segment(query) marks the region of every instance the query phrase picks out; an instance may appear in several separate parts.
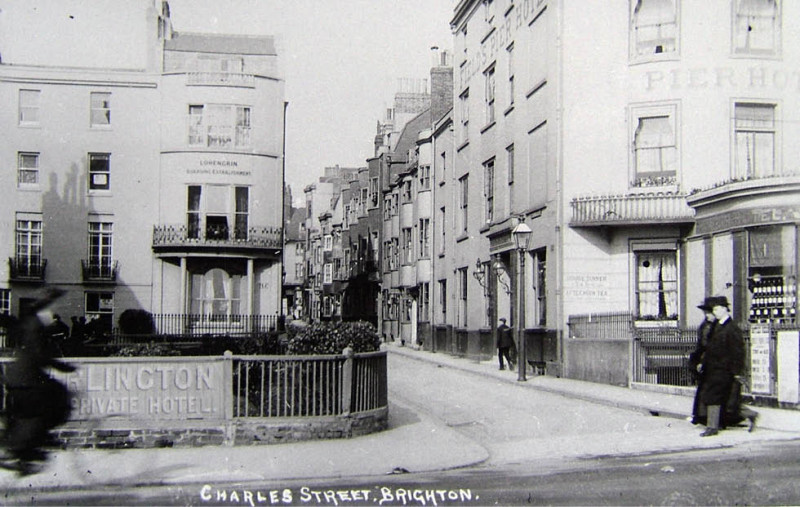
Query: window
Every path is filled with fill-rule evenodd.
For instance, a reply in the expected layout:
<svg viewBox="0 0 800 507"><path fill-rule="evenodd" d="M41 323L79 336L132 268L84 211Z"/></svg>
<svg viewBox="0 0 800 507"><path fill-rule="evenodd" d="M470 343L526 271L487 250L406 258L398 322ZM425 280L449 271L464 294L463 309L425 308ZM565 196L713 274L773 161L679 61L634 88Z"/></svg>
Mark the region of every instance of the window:
<svg viewBox="0 0 800 507"><path fill-rule="evenodd" d="M343 216L343 228L347 229L348 228L350 224L350 220L351 206L350 204L346 204L344 207Z"/></svg>
<svg viewBox="0 0 800 507"><path fill-rule="evenodd" d="M464 175L459 180L459 197L460 219L459 228L462 233L466 234L468 230L468 191L469 187L468 182L468 175Z"/></svg>
<svg viewBox="0 0 800 507"><path fill-rule="evenodd" d="M41 219L30 219L18 217L16 221L15 269L17 276L30 277L41 277L43 274L44 263L42 257L42 223Z"/></svg>
<svg viewBox="0 0 800 507"><path fill-rule="evenodd" d="M439 298L440 324L446 323L447 315L447 279L438 280Z"/></svg>
<svg viewBox="0 0 800 507"><path fill-rule="evenodd" d="M88 223L88 269L90 277L95 278L110 278L114 275L113 271L114 269L112 257L113 224L109 222L92 221Z"/></svg>
<svg viewBox="0 0 800 507"><path fill-rule="evenodd" d="M515 174L515 158L514 145L512 144L506 148L507 160L507 179L508 183L507 200L507 213L509 216L514 208L514 189L513 187Z"/></svg>
<svg viewBox="0 0 800 507"><path fill-rule="evenodd" d="M640 115L636 118L636 129L634 135L634 161L635 171L632 186L637 187L643 187L675 184L676 180L678 161L678 152L674 116L665 109L654 114Z"/></svg>
<svg viewBox="0 0 800 507"><path fill-rule="evenodd" d="M19 152L18 155L18 169L17 171L18 187L30 187L39 185L39 153L29 153Z"/></svg>
<svg viewBox="0 0 800 507"><path fill-rule="evenodd" d="M90 95L90 124L92 127L103 126L108 126L111 124L110 115L110 103L111 93L99 92L92 92Z"/></svg>
<svg viewBox="0 0 800 507"><path fill-rule="evenodd" d="M779 2L775 0L734 0L733 53L748 54L776 54L780 48L780 37L781 15Z"/></svg>
<svg viewBox="0 0 800 507"><path fill-rule="evenodd" d="M211 268L204 272L191 273L191 313L198 316L202 316L204 321L228 321L233 316L237 316L243 313L241 306L243 288L242 275L228 273L225 269L218 268Z"/></svg>
<svg viewBox="0 0 800 507"><path fill-rule="evenodd" d="M440 239L439 250L439 254L442 255L446 252L446 234L447 230L446 225L446 207L442 206L439 211L439 235Z"/></svg>
<svg viewBox="0 0 800 507"><path fill-rule="evenodd" d="M419 258L426 258L430 257L430 218L419 219Z"/></svg>
<svg viewBox="0 0 800 507"><path fill-rule="evenodd" d="M387 195L384 199L384 203L383 216L384 220L389 220L392 215L392 199L391 195Z"/></svg>
<svg viewBox="0 0 800 507"><path fill-rule="evenodd" d="M11 291L8 289L0 289L0 314L10 315L11 307Z"/></svg>
<svg viewBox="0 0 800 507"><path fill-rule="evenodd" d="M234 240L247 240L249 236L249 187L243 186L231 187L224 185L206 185L205 188L199 185L189 185L187 189L187 235L189 239ZM231 232L231 223L233 227Z"/></svg>
<svg viewBox="0 0 800 507"><path fill-rule="evenodd" d="M495 96L496 92L495 71L495 66L494 64L484 72L485 88L486 119L486 124L492 124L495 120Z"/></svg>
<svg viewBox="0 0 800 507"><path fill-rule="evenodd" d="M465 143L468 138L469 110L469 88L461 94L459 98L460 110L460 114L462 127L460 132L461 136L459 140L461 143Z"/></svg>
<svg viewBox="0 0 800 507"><path fill-rule="evenodd" d="M412 181L409 179L407 179L401 183L402 187L402 198L404 203L411 202L412 200Z"/></svg>
<svg viewBox="0 0 800 507"><path fill-rule="evenodd" d="M399 267L400 255L399 242L399 238L391 238L391 255L392 253L391 262L391 269L395 270Z"/></svg>
<svg viewBox="0 0 800 507"><path fill-rule="evenodd" d="M458 327L466 328L468 324L467 309L468 288L467 283L468 283L467 268L459 268L457 272L459 301L458 314Z"/></svg>
<svg viewBox="0 0 800 507"><path fill-rule="evenodd" d="M532 252L533 282L533 287L535 298L534 300L535 306L533 314L536 326L544 327L547 323L546 316L547 303L546 272L546 250L545 248Z"/></svg>
<svg viewBox="0 0 800 507"><path fill-rule="evenodd" d="M429 190L431 187L430 165L422 165L418 167L419 186L419 190Z"/></svg>
<svg viewBox="0 0 800 507"><path fill-rule="evenodd" d="M676 0L635 0L632 16L631 37L631 47L632 57L636 58L651 55L676 53L677 48L678 30Z"/></svg>
<svg viewBox="0 0 800 507"><path fill-rule="evenodd" d="M324 251L332 251L333 247L333 239L332 235L328 234L330 235L325 235L323 239L323 247Z"/></svg>
<svg viewBox="0 0 800 507"><path fill-rule="evenodd" d="M494 218L494 159L484 163L484 186L485 208L485 222L488 224L492 223Z"/></svg>
<svg viewBox="0 0 800 507"><path fill-rule="evenodd" d="M444 184L446 182L447 160L447 156L446 152L442 152L441 155L441 163L440 180L440 184Z"/></svg>
<svg viewBox="0 0 800 507"><path fill-rule="evenodd" d="M359 215L364 216L367 211L369 199L369 190L366 186L360 189L361 196L360 200Z"/></svg>
<svg viewBox="0 0 800 507"><path fill-rule="evenodd" d="M654 251L646 252L636 252L636 260L637 264L636 277L637 316L642 320L677 319L678 304L678 281L677 256L675 251Z"/></svg>
<svg viewBox="0 0 800 507"><path fill-rule="evenodd" d="M18 104L19 110L19 125L39 125L40 121L40 90L25 90L21 89L19 92Z"/></svg>
<svg viewBox="0 0 800 507"><path fill-rule="evenodd" d="M85 316L88 323L96 322L101 332L107 333L111 331L113 323L114 303L114 294L111 292L85 292Z"/></svg>
<svg viewBox="0 0 800 507"><path fill-rule="evenodd" d="M110 155L102 153L89 153L89 190L110 190Z"/></svg>
<svg viewBox="0 0 800 507"><path fill-rule="evenodd" d="M740 103L735 105L735 157L734 178L739 179L759 178L773 175L775 171L775 109L773 105L765 104L746 104Z"/></svg>
<svg viewBox="0 0 800 507"><path fill-rule="evenodd" d="M333 282L333 263L325 263L323 269L323 283L328 284Z"/></svg>
<svg viewBox="0 0 800 507"><path fill-rule="evenodd" d="M403 264L411 264L413 261L413 251L412 232L411 228L403 228L401 231L401 240L403 251Z"/></svg>
<svg viewBox="0 0 800 507"><path fill-rule="evenodd" d="M295 278L301 281L304 277L304 263L302 262L299 262L295 263Z"/></svg>
<svg viewBox="0 0 800 507"><path fill-rule="evenodd" d="M512 44L507 47L508 71L508 83L509 105L510 106L514 104L515 97L514 96L514 54L514 45Z"/></svg>
<svg viewBox="0 0 800 507"><path fill-rule="evenodd" d="M189 105L188 118L189 123L188 142L190 146L218 148L228 148L251 147L251 109L247 106L224 104L207 104L203 105Z"/></svg>
<svg viewBox="0 0 800 507"><path fill-rule="evenodd" d="M418 308L418 322L426 322L430 319L429 315L430 301L430 288L428 283L422 283L419 285Z"/></svg>

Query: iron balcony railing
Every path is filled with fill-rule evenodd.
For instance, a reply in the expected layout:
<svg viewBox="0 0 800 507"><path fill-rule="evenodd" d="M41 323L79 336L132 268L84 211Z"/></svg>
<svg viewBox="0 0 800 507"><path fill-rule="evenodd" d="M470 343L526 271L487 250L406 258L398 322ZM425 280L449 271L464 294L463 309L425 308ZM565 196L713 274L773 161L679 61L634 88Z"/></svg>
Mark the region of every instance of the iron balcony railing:
<svg viewBox="0 0 800 507"><path fill-rule="evenodd" d="M197 72L187 72L187 85L225 86L240 87L246 87L253 88L255 85L255 76L251 74L228 72L209 72L197 71Z"/></svg>
<svg viewBox="0 0 800 507"><path fill-rule="evenodd" d="M212 335L237 336L252 336L256 334L279 330L281 320L279 315L245 314L212 315L200 314L152 314L153 331L150 335L166 341L188 338L195 338ZM119 344L137 341L138 337L125 334L119 329L113 329L111 339L112 343Z"/></svg>
<svg viewBox="0 0 800 507"><path fill-rule="evenodd" d="M42 259L27 257L9 257L10 277L12 281L43 281L45 277L45 272L47 263L47 259Z"/></svg>
<svg viewBox="0 0 800 507"><path fill-rule="evenodd" d="M608 196L591 196L574 198L571 202L572 212L571 226L578 227L650 224L659 223L693 223L695 212L687 203L686 195L677 193L648 193L639 194Z"/></svg>
<svg viewBox="0 0 800 507"><path fill-rule="evenodd" d="M185 225L155 225L153 232L153 249L168 248L216 247L235 248L282 248L282 231L280 227L262 226L254 226L243 228L222 226L194 227L189 227Z"/></svg>
<svg viewBox="0 0 800 507"><path fill-rule="evenodd" d="M84 282L116 282L118 271L118 261L97 262L97 261L83 259L81 261L83 278Z"/></svg>

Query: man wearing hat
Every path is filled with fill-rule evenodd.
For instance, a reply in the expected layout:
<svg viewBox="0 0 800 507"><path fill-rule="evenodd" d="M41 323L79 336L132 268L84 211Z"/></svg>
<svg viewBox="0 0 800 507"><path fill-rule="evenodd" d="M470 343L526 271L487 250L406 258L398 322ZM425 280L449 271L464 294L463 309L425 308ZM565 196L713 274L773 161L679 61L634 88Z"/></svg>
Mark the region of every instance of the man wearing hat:
<svg viewBox="0 0 800 507"><path fill-rule="evenodd" d="M511 358L510 351L515 346L510 327L506 325L506 318L502 317L499 320L500 323L497 329L497 344L498 352L499 370L505 370L504 359L508 362L509 370L514 370L514 364Z"/></svg>
<svg viewBox="0 0 800 507"><path fill-rule="evenodd" d="M4 380L8 394L7 421L3 444L10 453L21 473L31 473L30 462L43 459L47 456L40 448L47 439L49 430L67 421L70 411L70 398L66 387L48 374L47 368L51 367L64 372L75 371L74 367L55 358L52 344L47 335L46 327L54 322L51 304L64 293L58 289L49 289L43 297L33 303L12 332L15 345L15 359L7 368Z"/></svg>
<svg viewBox="0 0 800 507"><path fill-rule="evenodd" d="M704 355L713 327L716 322L716 318L713 313L711 305L713 298L707 297L702 304L697 307L704 312L704 319L698 328L697 337L697 344L695 350L689 355L689 365L691 373L697 378L697 388L694 400L692 414L692 424L706 424L707 420L707 408L701 399L701 394L703 387L704 374L702 365Z"/></svg>
<svg viewBox="0 0 800 507"><path fill-rule="evenodd" d="M703 379L700 391L700 401L707 406L707 428L700 436L712 436L718 434L720 427L721 410L727 403L737 381L736 377L741 373L744 367L745 357L744 342L741 330L733 321L730 314L730 304L725 296L716 296L707 299L703 306L710 307L717 322L713 327L706 347L702 357L702 371ZM751 430L755 420L754 416L751 420Z"/></svg>

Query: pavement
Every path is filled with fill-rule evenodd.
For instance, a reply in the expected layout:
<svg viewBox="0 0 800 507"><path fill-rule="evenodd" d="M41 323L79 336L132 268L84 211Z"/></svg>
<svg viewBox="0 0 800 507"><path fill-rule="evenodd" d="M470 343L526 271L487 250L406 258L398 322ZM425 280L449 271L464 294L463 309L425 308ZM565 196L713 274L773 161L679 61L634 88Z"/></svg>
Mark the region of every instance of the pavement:
<svg viewBox="0 0 800 507"><path fill-rule="evenodd" d="M379 476L406 471L414 473L446 470L481 464L489 459L488 450L440 420L430 417L389 396L390 428L383 432L349 439L327 440L252 446L209 446L194 448L104 450L71 449L53 452L40 473L21 477L10 471L0 471L0 489L10 494L40 490L72 490L112 486L177 485L196 484L199 491L203 484L214 485L333 479L358 476ZM512 383L522 389L533 389L600 404L683 421L691 414L692 398L687 393L655 392L531 374L526 382L518 382L516 372L499 371L495 361L481 362L389 344L389 353L483 376L492 381ZM719 437L690 439L680 442L652 439L647 452L667 452L703 448L728 447L756 441L800 439L800 410L757 407L760 416L758 429L753 434L742 430L722 432ZM613 448L600 442L590 442L585 446L569 446L541 443L535 446L552 459L641 453L640 443L632 441L628 449Z"/></svg>

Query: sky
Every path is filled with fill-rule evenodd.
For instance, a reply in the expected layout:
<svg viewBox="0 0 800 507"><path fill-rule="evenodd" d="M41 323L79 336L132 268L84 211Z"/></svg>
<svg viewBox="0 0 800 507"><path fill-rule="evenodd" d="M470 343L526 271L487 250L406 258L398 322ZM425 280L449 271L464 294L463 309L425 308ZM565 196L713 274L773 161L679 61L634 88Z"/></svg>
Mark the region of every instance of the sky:
<svg viewBox="0 0 800 507"><path fill-rule="evenodd" d="M286 183L292 186L294 201L302 200L304 187L317 180L326 166L360 167L366 165L366 159L372 156L377 121L383 118L385 108L390 107L400 78L427 79L430 87L431 46L452 50L452 36L449 25L456 0L169 0L173 27L176 31L278 36L279 65L285 78L285 97L289 103L286 132Z"/></svg>

